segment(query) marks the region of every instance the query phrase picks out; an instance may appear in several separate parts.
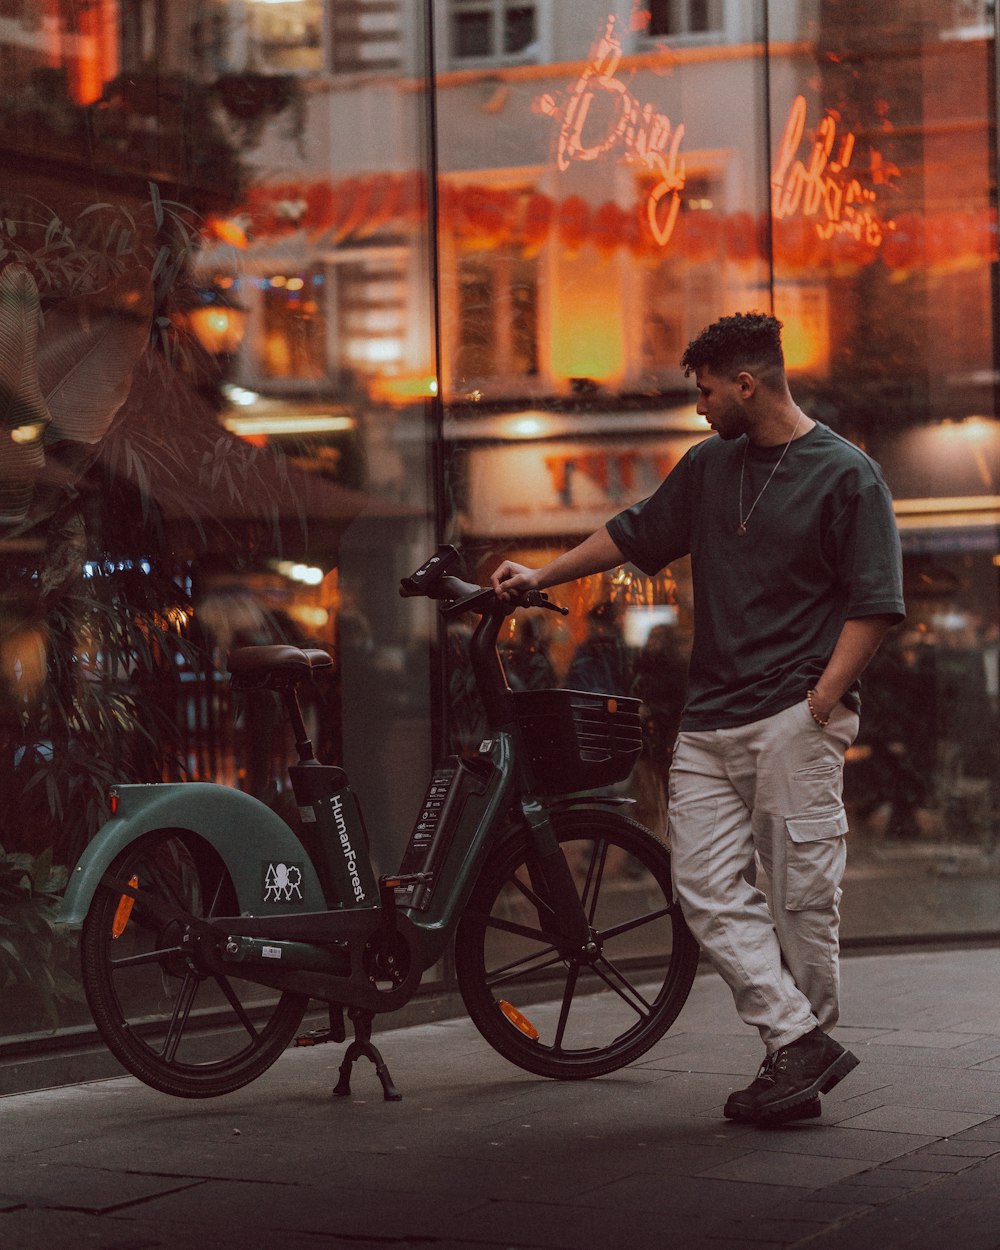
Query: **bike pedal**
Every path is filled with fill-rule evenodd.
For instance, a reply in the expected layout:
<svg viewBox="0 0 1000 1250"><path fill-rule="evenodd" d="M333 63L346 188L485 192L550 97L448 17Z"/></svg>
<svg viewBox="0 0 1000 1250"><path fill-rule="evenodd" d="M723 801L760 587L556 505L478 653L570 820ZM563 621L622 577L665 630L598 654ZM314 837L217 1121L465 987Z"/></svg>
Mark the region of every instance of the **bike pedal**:
<svg viewBox="0 0 1000 1250"><path fill-rule="evenodd" d="M337 1040L344 1040L336 1038L331 1030L327 1029L317 1029L295 1038L295 1046L314 1046Z"/></svg>

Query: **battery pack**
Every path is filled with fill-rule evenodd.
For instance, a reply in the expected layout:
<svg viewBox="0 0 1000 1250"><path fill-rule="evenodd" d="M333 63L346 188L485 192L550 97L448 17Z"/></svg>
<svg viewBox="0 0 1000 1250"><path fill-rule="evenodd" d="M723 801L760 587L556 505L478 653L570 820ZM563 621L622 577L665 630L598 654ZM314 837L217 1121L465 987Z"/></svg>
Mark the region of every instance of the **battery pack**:
<svg viewBox="0 0 1000 1250"><path fill-rule="evenodd" d="M399 875L426 874L432 878L429 882L411 884L396 891L397 906L426 910L430 903L440 869L459 825L466 802L470 796L484 794L491 769L481 761L471 763L456 756L449 756L435 768L401 863Z"/></svg>
<svg viewBox="0 0 1000 1250"><path fill-rule="evenodd" d="M304 835L329 907L338 909L372 907L379 904L379 892L370 860L368 839L361 810L343 769L329 765L306 764L289 767L289 773L298 806Z"/></svg>

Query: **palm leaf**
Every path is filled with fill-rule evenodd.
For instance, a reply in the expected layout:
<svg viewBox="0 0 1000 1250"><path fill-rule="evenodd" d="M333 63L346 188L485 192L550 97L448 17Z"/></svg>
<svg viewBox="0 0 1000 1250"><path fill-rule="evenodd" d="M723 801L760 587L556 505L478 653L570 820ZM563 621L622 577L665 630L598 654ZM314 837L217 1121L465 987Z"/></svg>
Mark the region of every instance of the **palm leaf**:
<svg viewBox="0 0 1000 1250"><path fill-rule="evenodd" d="M85 307L70 307L48 313L39 353L39 380L52 420L46 441L69 440L94 446L102 440L131 388L133 371L147 344L150 320L144 312L110 307L94 311Z"/></svg>
<svg viewBox="0 0 1000 1250"><path fill-rule="evenodd" d="M36 474L45 466L41 432L50 419L39 385L37 370L40 305L39 292L33 277L24 265L13 262L0 271L0 430L4 436L0 440L0 522L15 523L23 520L31 504ZM23 442L12 442L8 432L31 426L38 426L38 436Z"/></svg>

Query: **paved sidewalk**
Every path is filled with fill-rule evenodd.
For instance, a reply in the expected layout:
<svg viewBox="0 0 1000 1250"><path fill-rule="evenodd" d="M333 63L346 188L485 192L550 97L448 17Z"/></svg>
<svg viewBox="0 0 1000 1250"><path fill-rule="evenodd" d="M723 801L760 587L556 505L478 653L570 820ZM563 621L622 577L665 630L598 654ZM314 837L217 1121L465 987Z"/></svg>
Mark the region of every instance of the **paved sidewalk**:
<svg viewBox="0 0 1000 1250"><path fill-rule="evenodd" d="M384 1033L382 1048L405 1101L385 1104L370 1064L357 1065L351 1100L330 1098L342 1047L291 1050L256 1084L218 1101L173 1101L126 1077L0 1098L0 1247L4 1250L215 1250L439 1247L443 1250L609 1250L683 1246L685 1250L790 1247L824 1250L895 1250L899 1247L994 1250L1000 1246L1000 951L993 949L852 956L844 962L844 1019L837 1034L863 1061L825 1100L823 1119L769 1131L730 1123L720 1116L726 1095L752 1077L760 1057L757 1039L736 1020L727 991L713 973L702 975L672 1032L636 1066L595 1082L553 1083L526 1075L498 1058L463 1019Z"/></svg>

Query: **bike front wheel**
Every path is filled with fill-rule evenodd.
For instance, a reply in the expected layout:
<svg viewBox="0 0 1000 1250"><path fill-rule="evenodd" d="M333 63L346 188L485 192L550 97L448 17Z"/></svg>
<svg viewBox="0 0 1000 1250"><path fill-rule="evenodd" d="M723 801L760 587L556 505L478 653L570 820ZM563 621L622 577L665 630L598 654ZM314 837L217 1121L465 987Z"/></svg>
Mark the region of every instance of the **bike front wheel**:
<svg viewBox="0 0 1000 1250"><path fill-rule="evenodd" d="M571 809L550 818L569 866L591 931L589 949L574 948L559 937L555 913L535 865L535 854L526 833L502 845L485 865L456 935L456 971L464 1004L481 1035L505 1058L529 1072L556 1079L584 1079L609 1073L637 1060L667 1032L686 1000L697 969L698 950L672 894L669 850L644 827L612 809L598 807Z"/></svg>
<svg viewBox="0 0 1000 1250"><path fill-rule="evenodd" d="M127 883L139 895L136 899L103 882L95 893L81 935L82 982L94 1021L107 1046L128 1071L153 1088L178 1097L201 1098L222 1095L252 1082L276 1060L297 1032L308 1003L308 996L280 992L233 978L213 957L214 935L199 937L196 927L184 922L232 913L233 899L228 872L219 857L203 843L174 830L157 830L132 844L112 863L104 879Z"/></svg>

